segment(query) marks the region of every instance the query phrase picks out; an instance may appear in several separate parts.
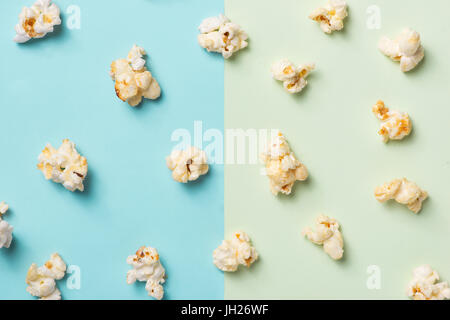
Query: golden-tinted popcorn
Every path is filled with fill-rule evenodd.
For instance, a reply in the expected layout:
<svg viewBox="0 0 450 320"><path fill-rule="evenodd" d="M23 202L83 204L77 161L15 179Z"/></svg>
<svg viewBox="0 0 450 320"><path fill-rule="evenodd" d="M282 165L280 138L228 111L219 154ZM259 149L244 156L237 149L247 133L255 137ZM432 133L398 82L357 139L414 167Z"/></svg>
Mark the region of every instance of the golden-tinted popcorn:
<svg viewBox="0 0 450 320"><path fill-rule="evenodd" d="M9 225L6 221L2 220L2 216L8 211L9 207L4 201L0 202L0 249L4 247L5 248L9 248L11 244L12 240L12 237L13 227Z"/></svg>
<svg viewBox="0 0 450 320"><path fill-rule="evenodd" d="M66 265L58 254L59 253L53 253L50 258L43 266L39 267L34 263L31 266L28 271L26 278L26 282L29 286L25 289L32 295L40 298L40 300L61 300L61 294L56 285L56 280L60 280L64 277L66 270Z"/></svg>
<svg viewBox="0 0 450 320"><path fill-rule="evenodd" d="M334 219L327 216L320 214L316 219L316 231L314 232L311 228L307 227L302 231L302 235L305 236L312 242L319 245L323 245L324 250L332 259L338 260L342 258L344 251L343 249L344 245L342 234L339 230L340 227L338 222Z"/></svg>
<svg viewBox="0 0 450 320"><path fill-rule="evenodd" d="M165 270L161 264L157 250L151 247L142 246L138 250L135 255L132 255L127 258L127 263L133 267L133 269L129 270L127 274L127 283L132 284L138 281L147 282L145 287L149 295L159 300L163 299L164 291L162 284L165 282Z"/></svg>
<svg viewBox="0 0 450 320"><path fill-rule="evenodd" d="M386 107L383 101L379 100L372 108L372 111L377 118L382 121L378 134L382 136L383 142L387 142L390 140L400 140L411 133L412 125L409 116L407 113L400 112L392 110Z"/></svg>
<svg viewBox="0 0 450 320"><path fill-rule="evenodd" d="M53 148L49 143L38 157L39 162L37 166L39 170L41 170L48 181L50 179L55 182L63 184L65 188L71 191L77 190L82 191L84 190L83 180L85 179L88 171L88 164L86 158L80 155L75 148L75 144L67 139L66 138L58 149Z"/></svg>
<svg viewBox="0 0 450 320"><path fill-rule="evenodd" d="M413 182L408 181L405 177L402 179L395 179L390 182L376 188L374 193L377 200L382 203L391 199L393 199L401 204L407 205L408 208L415 213L417 213L421 210L422 206L422 202L428 197L428 193L420 188Z"/></svg>
<svg viewBox="0 0 450 320"><path fill-rule="evenodd" d="M48 33L53 32L55 25L61 25L60 15L60 11L56 4L51 3L51 0L37 0L34 5L29 8L27 7L23 8L19 16L19 22L15 27L16 34L14 41L18 43L23 43L28 41L33 38L43 38Z"/></svg>
<svg viewBox="0 0 450 320"><path fill-rule="evenodd" d="M320 7L314 10L309 16L309 18L319 23L322 31L328 34L332 33L334 31L338 31L343 29L344 25L343 20L348 16L347 9L347 3L343 0L329 0L324 7Z"/></svg>
<svg viewBox="0 0 450 320"><path fill-rule="evenodd" d="M400 61L400 66L402 72L407 72L413 69L421 62L424 57L424 49L422 45L419 33L409 28L405 28L397 38L393 40L384 36L380 39L378 47L381 52L395 61Z"/></svg>
<svg viewBox="0 0 450 320"><path fill-rule="evenodd" d="M248 41L247 43L248 36L239 25L231 22L228 18L221 14L217 17L212 17L204 19L199 28L200 33L198 36L198 41L201 47L205 48L209 52L217 52L222 54L225 59L229 58L236 52L248 46Z"/></svg>
<svg viewBox="0 0 450 320"><path fill-rule="evenodd" d="M271 68L272 77L277 80L283 82L283 86L287 92L292 93L296 93L301 92L305 88L308 83L306 79L310 72L315 69L315 64L307 64L296 67L293 63L286 59L283 59L274 63Z"/></svg>
<svg viewBox="0 0 450 320"><path fill-rule="evenodd" d="M407 290L407 296L415 300L439 300L450 299L450 289L447 282L436 282L439 280L439 276L437 272L432 269L429 265L422 265L413 270L413 280L409 284Z"/></svg>
<svg viewBox="0 0 450 320"><path fill-rule="evenodd" d="M240 232L235 232L231 240L224 240L220 246L214 250L213 255L213 261L216 266L221 270L227 272L235 272L240 264L248 267L259 258L255 248L251 246L250 238L248 236L245 232L239 231Z"/></svg>
<svg viewBox="0 0 450 320"><path fill-rule="evenodd" d="M291 193L293 185L297 181L303 181L307 179L308 175L307 169L295 156L291 150L287 141L281 132L278 132L265 152L261 154L261 159L265 165L264 173L269 179L270 188L272 193L276 195L280 192L287 195Z"/></svg>
<svg viewBox="0 0 450 320"><path fill-rule="evenodd" d="M201 175L205 175L209 169L206 153L203 151L195 147L190 147L185 150L173 150L170 156L166 157L166 163L169 169L172 170L172 176L174 180L179 182L186 183L189 181L193 181L198 179Z"/></svg>
<svg viewBox="0 0 450 320"><path fill-rule="evenodd" d="M128 55L127 59L119 59L113 62L111 65L110 75L115 82L115 90L117 95L122 101L126 101L130 106L134 107L140 104L144 98L154 100L160 97L161 91L160 87L157 81L147 69L145 66L145 59L142 58L147 54L144 49L135 45L134 45Z"/></svg>

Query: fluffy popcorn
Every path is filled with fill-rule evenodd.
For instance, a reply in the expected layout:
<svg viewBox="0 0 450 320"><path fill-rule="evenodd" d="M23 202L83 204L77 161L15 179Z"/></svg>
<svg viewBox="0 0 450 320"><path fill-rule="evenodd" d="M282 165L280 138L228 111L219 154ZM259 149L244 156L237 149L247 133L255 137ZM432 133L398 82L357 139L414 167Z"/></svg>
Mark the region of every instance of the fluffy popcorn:
<svg viewBox="0 0 450 320"><path fill-rule="evenodd" d="M439 300L450 299L450 289L447 282L436 282L439 280L439 276L437 272L432 269L429 265L422 265L413 270L413 280L409 284L407 290L407 296L415 300Z"/></svg>
<svg viewBox="0 0 450 320"><path fill-rule="evenodd" d="M115 82L115 90L117 95L122 101L126 101L130 106L134 107L140 104L144 98L154 100L160 97L161 91L160 87L157 81L147 69L145 66L146 61L143 57L147 54L144 49L135 45L134 45L128 55L127 59L119 59L111 63L110 75Z"/></svg>
<svg viewBox="0 0 450 320"><path fill-rule="evenodd" d="M383 142L387 142L390 140L400 140L411 133L412 126L410 119L407 113L400 112L396 111L392 111L386 107L384 102L380 100L372 107L372 111L377 118L382 121L378 134L382 136Z"/></svg>
<svg viewBox="0 0 450 320"><path fill-rule="evenodd" d="M395 61L400 61L400 66L402 72L407 72L413 69L421 62L424 57L424 49L422 45L419 33L409 28L405 28L397 38L393 40L384 36L380 39L378 47L381 52Z"/></svg>
<svg viewBox="0 0 450 320"><path fill-rule="evenodd" d="M251 246L250 238L248 236L245 232L240 231L234 233L232 240L224 240L220 246L214 250L213 255L213 261L216 266L221 270L227 272L235 272L238 268L239 265L244 265L248 267L259 258L255 248Z"/></svg>
<svg viewBox="0 0 450 320"><path fill-rule="evenodd" d="M209 167L207 163L207 157L205 152L195 147L191 147L184 150L173 150L170 156L166 157L166 163L169 169L172 170L172 176L174 180L179 182L186 183L189 181L193 181L198 179L201 175L205 175L208 171Z"/></svg>
<svg viewBox="0 0 450 320"><path fill-rule="evenodd" d="M59 149L55 149L48 143L38 158L39 162L37 166L39 170L41 170L48 181L50 179L55 182L63 184L65 188L71 191L77 190L82 191L84 190L83 180L85 179L88 171L88 164L86 158L80 155L75 148L75 144L67 139L65 139Z"/></svg>
<svg viewBox="0 0 450 320"><path fill-rule="evenodd" d="M138 250L135 255L132 255L127 258L127 263L133 267L133 269L129 270L127 274L127 283L132 284L139 280L147 283L145 287L149 295L159 300L163 299L164 291L162 285L165 281L165 270L160 262L158 253L156 249L149 247L142 246Z"/></svg>
<svg viewBox="0 0 450 320"><path fill-rule="evenodd" d="M296 158L294 154L290 149L289 145L284 136L281 132L278 132L265 152L261 154L261 159L265 165L263 172L269 179L270 188L272 193L276 195L280 192L287 195L291 193L295 181L303 181L307 179L308 175L307 168L298 160Z"/></svg>
<svg viewBox="0 0 450 320"><path fill-rule="evenodd" d="M64 277L66 270L66 265L58 254L59 253L53 253L50 258L43 266L39 267L34 263L31 266L28 271L26 278L26 282L29 286L25 289L32 295L38 297L42 300L61 300L61 294L56 285L56 280L60 280Z"/></svg>
<svg viewBox="0 0 450 320"><path fill-rule="evenodd" d="M382 203L392 199L396 201L401 204L407 205L408 208L415 213L418 213L421 209L423 201L428 198L428 193L420 188L413 182L408 181L405 177L402 179L395 179L392 181L376 188L374 193L377 200Z"/></svg>
<svg viewBox="0 0 450 320"><path fill-rule="evenodd" d="M329 0L327 4L323 7L320 7L314 10L309 16L309 18L319 23L321 28L325 33L329 34L334 31L338 31L343 29L344 25L343 20L348 16L347 9L347 3L343 0Z"/></svg>
<svg viewBox="0 0 450 320"><path fill-rule="evenodd" d="M33 38L43 38L48 33L53 32L55 25L61 25L60 15L60 11L56 4L51 3L51 0L37 0L33 6L29 8L24 6L19 16L19 22L15 27L16 34L14 41L18 43L24 43Z"/></svg>
<svg viewBox="0 0 450 320"><path fill-rule="evenodd" d="M286 59L283 59L274 63L271 68L272 77L275 79L283 82L283 85L286 91L290 93L296 93L301 92L305 88L308 83L306 79L310 72L315 69L315 64L307 64L296 67L293 63Z"/></svg>
<svg viewBox="0 0 450 320"><path fill-rule="evenodd" d="M344 245L342 234L339 230L340 227L338 222L334 219L324 215L319 215L316 219L316 231L314 232L311 228L307 227L302 231L302 235L305 236L312 242L319 245L323 245L324 250L332 259L338 260L342 258L344 251L343 249Z"/></svg>
<svg viewBox="0 0 450 320"><path fill-rule="evenodd" d="M248 46L248 41L247 43L248 36L239 25L231 22L228 18L221 14L217 17L211 17L204 20L199 27L200 34L198 36L198 41L201 47L205 48L209 52L217 52L222 54L225 59L229 58L236 52Z"/></svg>
<svg viewBox="0 0 450 320"><path fill-rule="evenodd" d="M0 202L0 249L4 247L5 248L9 248L12 241L12 237L13 227L9 225L6 221L2 220L2 216L8 211L9 207L4 201Z"/></svg>

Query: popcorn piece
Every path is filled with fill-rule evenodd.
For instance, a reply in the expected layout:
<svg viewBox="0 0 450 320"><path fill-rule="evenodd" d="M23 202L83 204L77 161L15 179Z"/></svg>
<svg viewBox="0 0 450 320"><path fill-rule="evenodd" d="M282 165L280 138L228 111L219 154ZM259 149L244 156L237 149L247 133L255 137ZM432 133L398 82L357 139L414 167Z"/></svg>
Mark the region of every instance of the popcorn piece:
<svg viewBox="0 0 450 320"><path fill-rule="evenodd" d="M211 17L204 20L199 27L200 35L198 35L198 41L201 47L205 48L209 52L217 52L222 54L225 59L229 58L236 52L248 46L248 35L243 31L239 25L231 22L228 18L221 14L217 17Z"/></svg>
<svg viewBox="0 0 450 320"><path fill-rule="evenodd" d="M189 181L193 181L198 179L201 175L205 175L208 171L209 167L207 163L207 157L205 152L195 147L191 147L185 150L176 150L172 151L171 155L166 158L166 163L169 169L172 170L172 176L174 180L179 182L186 183Z"/></svg>
<svg viewBox="0 0 450 320"><path fill-rule="evenodd" d="M393 40L386 37L382 37L379 42L378 46L380 51L385 55L389 57L395 61L400 61L401 72L407 72L415 68L421 61L424 57L424 49L421 43L420 35L415 31L409 28L405 28L397 38Z"/></svg>
<svg viewBox="0 0 450 320"><path fill-rule="evenodd" d="M142 102L143 97L149 99L154 100L160 97L161 91L160 87L157 81L147 69L145 66L145 61L142 57L146 55L145 49L134 45L128 55L127 59L118 59L111 64L111 69L110 74L115 83L115 90L118 97L123 101L127 101L130 106L134 107L138 105Z"/></svg>
<svg viewBox="0 0 450 320"><path fill-rule="evenodd" d="M323 7L320 7L313 11L309 16L309 18L319 23L321 28L325 33L329 34L334 31L338 31L343 29L344 25L343 20L348 16L347 9L347 3L343 0L329 0L327 4Z"/></svg>
<svg viewBox="0 0 450 320"><path fill-rule="evenodd" d="M52 179L54 182L63 184L65 188L71 191L79 190L83 192L84 188L83 181L87 174L88 170L88 166L86 158L80 155L75 148L75 144L67 139L65 139L60 147L56 150L48 143L38 158L39 162L37 166L43 173L46 179Z"/></svg>
<svg viewBox="0 0 450 320"><path fill-rule="evenodd" d="M221 270L227 272L235 272L240 264L248 267L259 258L255 248L251 246L250 238L248 236L245 232L239 232L234 233L232 240L224 240L220 246L214 250L213 255L213 260L215 265Z"/></svg>
<svg viewBox="0 0 450 320"><path fill-rule="evenodd" d="M56 286L56 280L60 280L64 277L66 269L66 265L58 254L54 253L44 265L38 268L35 263L32 264L28 271L26 278L26 283L28 284L27 291L34 296L40 297L40 300L61 300L61 295L59 290Z"/></svg>
<svg viewBox="0 0 450 320"><path fill-rule="evenodd" d="M305 236L312 242L319 245L323 245L324 250L329 256L335 260L338 260L342 258L344 251L343 249L344 245L342 234L339 230L339 226L338 222L334 219L324 215L319 215L316 219L316 230L314 233L311 228L307 227L302 231L302 235Z"/></svg>
<svg viewBox="0 0 450 320"><path fill-rule="evenodd" d="M286 91L290 93L296 93L301 92L308 83L306 79L310 72L315 69L315 64L308 64L297 67L287 59L283 59L274 63L271 68L272 77L275 79L283 82L283 85Z"/></svg>
<svg viewBox="0 0 450 320"><path fill-rule="evenodd" d="M48 33L53 32L55 25L61 25L60 14L60 10L55 4L51 4L51 0L37 0L31 8L25 7L22 10L19 16L19 22L15 27L16 34L14 41L18 43L24 43L33 38L43 38Z"/></svg>
<svg viewBox="0 0 450 320"><path fill-rule="evenodd" d="M4 201L0 202L0 249L4 247L9 248L12 241L12 237L13 227L9 225L6 221L2 220L2 216L8 211L9 207Z"/></svg>
<svg viewBox="0 0 450 320"><path fill-rule="evenodd" d="M407 291L407 296L415 300L439 300L450 299L450 289L447 282L443 282L437 283L439 276L437 272L432 269L429 265L422 265L413 270L413 280L409 284Z"/></svg>
<svg viewBox="0 0 450 320"><path fill-rule="evenodd" d="M127 263L131 265L133 269L128 271L127 276L127 283L132 284L138 281L145 281L146 285L145 287L149 295L159 300L163 299L164 291L162 285L165 281L165 270L160 262L158 253L156 249L149 247L142 246L138 250L135 255L132 255L127 258Z"/></svg>
<svg viewBox="0 0 450 320"><path fill-rule="evenodd" d="M404 113L396 111L390 111L385 105L383 101L379 100L372 108L372 111L377 118L382 121L382 123L378 134L382 136L383 142L387 142L390 140L400 140L411 133L412 125L410 119L407 113Z"/></svg>
<svg viewBox="0 0 450 320"><path fill-rule="evenodd" d="M376 188L375 191L375 196L378 201L383 203L388 200L393 199L399 203L407 205L408 208L415 213L418 213L421 209L423 201L428 198L428 193L420 188L413 182L408 181L405 177L402 179L395 179L392 181Z"/></svg>
<svg viewBox="0 0 450 320"><path fill-rule="evenodd" d="M271 190L274 195L276 195L280 192L287 195L290 194L295 181L303 181L307 179L308 175L307 169L301 162L297 160L294 154L290 149L289 145L282 133L278 132L271 144L267 149L267 151L261 154L261 159L265 165L264 174L268 176Z"/></svg>

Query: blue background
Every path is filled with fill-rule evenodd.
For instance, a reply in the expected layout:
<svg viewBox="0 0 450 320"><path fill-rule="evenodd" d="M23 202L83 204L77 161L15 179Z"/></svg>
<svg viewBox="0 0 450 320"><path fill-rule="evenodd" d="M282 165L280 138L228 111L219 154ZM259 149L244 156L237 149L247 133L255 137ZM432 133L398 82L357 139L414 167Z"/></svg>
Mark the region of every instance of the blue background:
<svg viewBox="0 0 450 320"><path fill-rule="evenodd" d="M31 6L34 0L0 1L1 28L0 91L0 201L6 201L11 209L5 218L14 228L14 240L11 249L0 249L0 299L34 299L26 292L25 275L32 262L42 265L53 252L59 252L67 264L81 267L81 290L69 290L64 279L58 283L64 299L150 299L142 284L126 285L127 257L143 245L157 247L168 276L165 286L165 299L223 299L223 274L212 264L212 252L223 238L223 166L213 165L209 174L196 183L185 185L173 181L164 161L175 144L170 138L173 131L181 127L193 131L194 120L203 120L203 129L216 128L223 131L223 60L220 55L206 53L197 43L197 27L204 18L223 12L223 0L131 0L127 1L85 0L55 1L61 9L63 24L45 38L18 45L13 42L15 24L22 6ZM161 85L162 97L156 101L145 101L139 108L131 108L115 96L113 81L109 78L109 66L114 59L125 58L134 42L148 51L147 65ZM75 142L80 153L88 159L89 167L85 193L72 193L58 184L45 180L41 172L36 169L37 158L47 141L57 148L65 137ZM81 30L69 30L66 25L67 19L66 9L73 4L81 8Z"/></svg>

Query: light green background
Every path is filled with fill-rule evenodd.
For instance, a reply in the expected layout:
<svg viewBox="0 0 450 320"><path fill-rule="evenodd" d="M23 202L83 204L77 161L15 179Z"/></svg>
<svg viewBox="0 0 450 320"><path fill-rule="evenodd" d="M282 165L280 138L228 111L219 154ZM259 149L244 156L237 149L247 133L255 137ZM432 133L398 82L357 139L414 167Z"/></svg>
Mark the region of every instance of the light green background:
<svg viewBox="0 0 450 320"><path fill-rule="evenodd" d="M349 17L345 22L345 29L330 36L324 34L316 23L308 19L308 14L326 0L314 1L284 0L225 0L226 14L249 33L250 46L225 63L225 128L278 128L284 132L297 156L310 170L308 182L298 182L292 196L272 196L269 190L268 179L260 174L261 165L227 165L225 177L225 234L229 237L234 230L243 229L249 234L262 259L249 268L225 276L225 298L311 299L315 298L338 299L403 299L413 268L424 263L432 265L444 279L450 279L450 257L447 246L450 240L450 148L448 144L450 111L449 104L450 46L448 42L450 1L444 0L423 1L419 0L349 0ZM427 57L417 69L407 74L402 73L398 64L383 56L376 48L381 35L396 36L402 28L410 26L420 32ZM431 194L418 216L396 203L380 204L373 198L373 188L391 179L404 176L415 182ZM336 218L341 223L345 244L345 259L336 263L320 248L300 236L301 228L313 225L314 219L321 212ZM413 120L413 133L403 141L383 144L377 134L379 122L371 113L371 106L381 98L392 108L408 112ZM272 79L269 70L272 63L281 58L287 58L298 64L315 61L318 69L310 76L308 88L298 95L290 95L283 90L281 83ZM381 290L369 290L366 285L369 265L378 265L381 271ZM370 5L378 5L381 15L381 30L371 30L365 25L369 16L366 11Z"/></svg>

